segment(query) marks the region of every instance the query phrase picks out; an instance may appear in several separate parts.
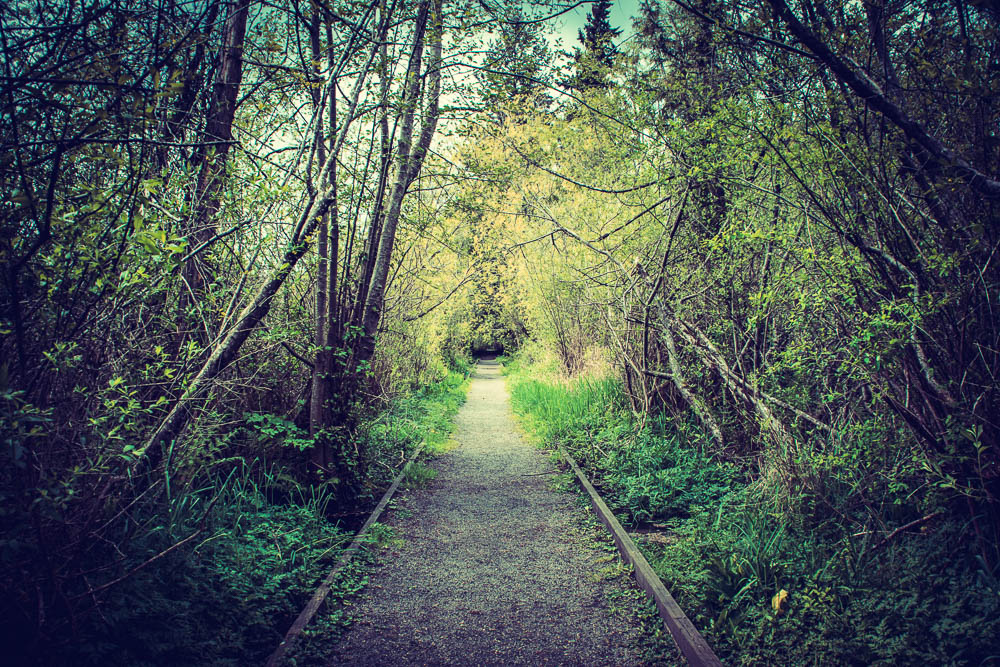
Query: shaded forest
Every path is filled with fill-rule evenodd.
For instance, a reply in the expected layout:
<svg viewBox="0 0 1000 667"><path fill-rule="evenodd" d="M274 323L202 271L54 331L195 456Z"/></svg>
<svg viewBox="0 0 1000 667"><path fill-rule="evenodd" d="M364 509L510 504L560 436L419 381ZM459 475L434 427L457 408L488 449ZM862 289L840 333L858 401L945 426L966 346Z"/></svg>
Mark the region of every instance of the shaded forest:
<svg viewBox="0 0 1000 667"><path fill-rule="evenodd" d="M0 182L6 195L0 203L0 602L14 662L57 664L247 664L267 657L355 526L420 441L443 438L474 353L503 347L515 405L542 442L563 442L598 481L625 523L666 536L649 559L720 656L730 664L986 664L1000 656L1000 391L1000 217L1000 7L993 1L889 0L644 1L628 27L611 25L608 0L585 3L586 21L572 44L553 35L575 3L424 0L269 2L218 0L43 2L20 0L0 6Z"/></svg>

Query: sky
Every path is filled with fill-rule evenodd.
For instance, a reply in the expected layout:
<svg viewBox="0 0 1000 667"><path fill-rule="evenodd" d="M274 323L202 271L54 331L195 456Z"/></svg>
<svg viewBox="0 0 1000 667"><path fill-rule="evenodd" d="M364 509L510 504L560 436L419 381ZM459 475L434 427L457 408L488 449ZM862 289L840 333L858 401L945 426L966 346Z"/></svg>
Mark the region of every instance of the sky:
<svg viewBox="0 0 1000 667"><path fill-rule="evenodd" d="M585 3L556 19L559 23L558 35L561 39L563 48L569 50L578 45L577 32L583 28L587 16L590 12L590 3ZM613 27L621 29L622 33L618 41L624 40L632 34L632 17L638 14L639 10L640 0L614 0L609 20Z"/></svg>

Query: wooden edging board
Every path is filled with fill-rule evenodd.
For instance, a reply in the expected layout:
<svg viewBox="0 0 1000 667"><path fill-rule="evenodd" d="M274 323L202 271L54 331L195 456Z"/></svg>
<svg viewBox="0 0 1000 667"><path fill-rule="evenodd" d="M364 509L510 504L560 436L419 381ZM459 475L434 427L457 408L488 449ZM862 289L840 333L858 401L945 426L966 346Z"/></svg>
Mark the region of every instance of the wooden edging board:
<svg viewBox="0 0 1000 667"><path fill-rule="evenodd" d="M679 649L690 665L697 667L706 666L722 666L721 662L704 639L684 613L652 568L573 458L559 445L560 453L573 469L578 479L589 495L596 513L611 534L623 558L633 566L634 576L639 585L654 602L666 627L673 637Z"/></svg>
<svg viewBox="0 0 1000 667"><path fill-rule="evenodd" d="M409 458L362 527L356 534L352 542L342 554L332 569L315 591L313 596L300 613L287 632L282 641L266 662L266 667L277 667L288 650L316 614L329 593L333 584L342 570L358 552L371 526L379 519L401 482L409 465L414 462L423 449L422 442Z"/></svg>

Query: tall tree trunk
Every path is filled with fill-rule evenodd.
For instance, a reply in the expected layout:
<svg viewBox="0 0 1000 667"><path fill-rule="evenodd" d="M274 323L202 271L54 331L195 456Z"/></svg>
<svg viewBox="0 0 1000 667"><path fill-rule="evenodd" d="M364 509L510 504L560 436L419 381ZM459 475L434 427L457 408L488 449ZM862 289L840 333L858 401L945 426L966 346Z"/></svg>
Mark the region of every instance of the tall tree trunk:
<svg viewBox="0 0 1000 667"><path fill-rule="evenodd" d="M330 225L337 225L337 195L336 152L336 77L329 87L329 128L335 140L330 155L326 156L323 126L323 97L316 92L313 97L317 122L315 137L318 162L325 165L329 161L328 168L324 170L329 179L319 187L329 187L331 202L329 211L320 222L317 250L318 254L315 323L315 344L317 348L311 381L309 432L314 436L331 423L329 402L333 392L333 348L335 344L336 283L338 234L334 232L332 242L330 238ZM318 12L313 16L310 28L312 59L318 76L322 57L320 42L320 16ZM328 439L318 438L312 452L313 464L319 469L326 469L331 461ZM327 50L328 67L333 67L330 36L328 31Z"/></svg>
<svg viewBox="0 0 1000 667"><path fill-rule="evenodd" d="M203 19L198 24L199 31L202 35L197 41L192 58L183 68L183 88L175 104L166 106L160 130L162 145L158 146L154 155L152 173L158 174L168 165L170 142L184 142L192 116L192 110L204 81L206 72L203 66L209 36L214 31L221 0L214 0L207 6Z"/></svg>
<svg viewBox="0 0 1000 667"><path fill-rule="evenodd" d="M379 238L378 252L362 317L361 333L355 358L355 368L362 369L368 365L374 355L377 331L384 304L384 299L401 208L406 192L419 173L435 131L439 113L438 102L440 92L442 36L441 0L424 0L418 12L414 46L407 69L406 88L403 99L403 114L397 148L398 170ZM423 37L430 13L433 13L433 24L430 31L431 51L427 69L427 109L416 145L412 144L414 117L420 94L420 72L423 53Z"/></svg>
<svg viewBox="0 0 1000 667"><path fill-rule="evenodd" d="M216 231L215 218L219 208L220 191L233 138L233 124L243 72L243 50L250 0L237 0L230 8L223 27L217 65L203 138L192 159L199 172L191 194L191 214L185 225L190 247L194 248L210 242ZM184 320L184 310L200 298L212 276L212 267L205 255L207 249L190 258L183 268L183 276L190 291L182 292L180 301L181 319Z"/></svg>
<svg viewBox="0 0 1000 667"><path fill-rule="evenodd" d="M380 140L380 164L379 178L371 220L369 235L365 242L365 259L358 289L351 312L350 322L355 326L360 327L368 294L368 290L374 269L383 217L385 197L392 161L392 151L389 121L389 65L387 43L387 20L385 0L380 0L379 9L383 27L379 41L380 61L379 65L380 83L380 108L378 121ZM353 368L353 358L349 365Z"/></svg>

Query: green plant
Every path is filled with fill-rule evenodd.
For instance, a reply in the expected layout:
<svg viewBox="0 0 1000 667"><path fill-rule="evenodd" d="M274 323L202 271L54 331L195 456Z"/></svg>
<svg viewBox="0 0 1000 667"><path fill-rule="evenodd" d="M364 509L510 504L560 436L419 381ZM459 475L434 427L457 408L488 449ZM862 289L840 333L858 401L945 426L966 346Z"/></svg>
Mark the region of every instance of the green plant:
<svg viewBox="0 0 1000 667"><path fill-rule="evenodd" d="M124 665L173 663L235 665L261 662L270 652L321 578L351 537L324 516L327 500L322 489L300 492L301 503L272 504L263 493L283 471L260 461L238 462L226 473L205 481L202 485L176 488L166 513L153 504L141 507L134 520L155 526L139 535L121 569L129 571L156 554L167 552L149 567L140 569L100 602L100 613L81 628L82 641L53 649L51 659L55 663ZM188 549L169 550L172 546L192 535L197 538Z"/></svg>
<svg viewBox="0 0 1000 667"><path fill-rule="evenodd" d="M996 592L996 571L971 542L960 538L968 528L929 505L922 514L938 518L910 531L877 530L878 522L890 520L901 526L920 518L904 495L914 492L905 478L914 469L907 456L884 446L884 432L876 424L853 433L854 441L840 435L797 457L793 486L785 480L753 478L737 464L719 461L706 454L706 439L692 421L652 415L641 426L610 392L616 385L590 381L539 381L544 373L516 357L508 365L513 403L528 429L543 444L557 441L570 448L622 520L649 523L667 539L639 542L654 569L724 661L742 664L988 664L995 652L990 639L1000 631L1000 597ZM861 461L870 451L895 464L898 475L878 477L867 473ZM871 498L880 498L881 513L875 514Z"/></svg>
<svg viewBox="0 0 1000 667"><path fill-rule="evenodd" d="M281 446L292 447L301 451L313 446L314 442L306 432L287 419L268 413L246 413L244 417L246 425L255 435L259 443L264 446L277 444Z"/></svg>
<svg viewBox="0 0 1000 667"><path fill-rule="evenodd" d="M368 542L380 548L388 548L398 546L402 544L402 538L399 537L397 531L391 526L378 522L374 522L369 528L367 539Z"/></svg>
<svg viewBox="0 0 1000 667"><path fill-rule="evenodd" d="M414 461L407 464L404 469L404 476L402 484L406 489L416 489L423 488L437 477L437 471L434 469L419 461Z"/></svg>

